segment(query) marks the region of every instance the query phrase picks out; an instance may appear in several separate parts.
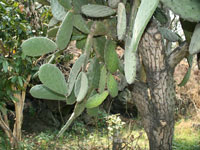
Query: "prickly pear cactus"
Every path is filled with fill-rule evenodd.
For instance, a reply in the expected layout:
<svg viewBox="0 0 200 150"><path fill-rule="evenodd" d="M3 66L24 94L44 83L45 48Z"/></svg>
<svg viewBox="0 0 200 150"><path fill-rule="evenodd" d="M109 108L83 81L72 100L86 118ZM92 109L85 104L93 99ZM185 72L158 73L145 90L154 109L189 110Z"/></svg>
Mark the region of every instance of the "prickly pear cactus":
<svg viewBox="0 0 200 150"><path fill-rule="evenodd" d="M38 56L42 55L55 51L57 49L57 45L51 40L45 37L33 37L35 38L31 38L23 42L22 47L23 52L27 55L30 56Z"/></svg>
<svg viewBox="0 0 200 150"><path fill-rule="evenodd" d="M181 0L181 2L177 0L161 0L162 3L169 8L175 13L179 15L182 18L189 21L194 22L199 22L200 20L200 5L199 0Z"/></svg>
<svg viewBox="0 0 200 150"><path fill-rule="evenodd" d="M65 8L57 1L59 0L52 0L50 1L51 5L52 13L55 18L60 21L62 21L64 18L66 14Z"/></svg>
<svg viewBox="0 0 200 150"><path fill-rule="evenodd" d="M52 64L45 64L41 66L39 70L39 78L42 83L48 88L55 92L60 94L65 95L67 94L67 84L65 80L65 78L61 71L55 66Z"/></svg>
<svg viewBox="0 0 200 150"><path fill-rule="evenodd" d="M87 107L85 108L93 108L97 107L105 100L109 93L107 92L109 91L104 91L104 92L100 94L96 94L89 98L87 101L85 106Z"/></svg>
<svg viewBox="0 0 200 150"><path fill-rule="evenodd" d="M70 12L68 12L65 17L57 33L56 40L56 44L57 44L59 49L62 50L66 48L70 40L72 32L73 26L73 14Z"/></svg>
<svg viewBox="0 0 200 150"><path fill-rule="evenodd" d="M31 95L36 98L42 99L53 100L59 100L66 101L66 97L63 95L57 93L47 88L46 86L42 85L36 85L32 87L30 91Z"/></svg>
<svg viewBox="0 0 200 150"><path fill-rule="evenodd" d="M117 31L118 39L121 40L124 38L126 31L126 25L127 27L126 22L126 12L125 5L123 3L119 3L118 5L117 16Z"/></svg>
<svg viewBox="0 0 200 150"><path fill-rule="evenodd" d="M93 17L97 18L101 17L105 17L113 15L116 13L115 10L109 7L103 5L89 4L90 5L85 5L81 7L81 9L82 13L89 17Z"/></svg>
<svg viewBox="0 0 200 150"><path fill-rule="evenodd" d="M59 132L58 137L62 136L65 130L69 127L73 120L77 118L86 108L88 113L94 115L98 115L98 108L109 95L112 97L116 97L120 88L118 83L121 76L124 76L124 71L128 83L133 83L136 73L136 68L137 62L136 53L137 45L144 30L154 11L158 4L158 0L143 0L138 10L137 15L130 16L131 20L130 22L135 22L134 26L127 27L126 14L129 14L130 5L130 1L126 1L114 0L110 0L106 1L102 0L50 0L51 7L53 16L48 26L49 27L47 37L38 37L29 39L22 44L23 52L27 55L35 57L48 54L47 63L42 65L39 70L38 76L43 85L37 85L31 88L31 95L37 98L66 101L67 105L75 104L74 111L69 119ZM70 42L76 40L76 46L81 49L81 53L78 59L73 64L69 74L64 77L63 73L53 64L57 62L57 58L61 54L66 55L62 52L66 50ZM125 44L125 53L124 57L125 61L125 70L121 58L123 58L123 51L119 52L117 47L122 45L123 49ZM130 32L128 36L125 34ZM47 38L48 36L51 40Z"/></svg>

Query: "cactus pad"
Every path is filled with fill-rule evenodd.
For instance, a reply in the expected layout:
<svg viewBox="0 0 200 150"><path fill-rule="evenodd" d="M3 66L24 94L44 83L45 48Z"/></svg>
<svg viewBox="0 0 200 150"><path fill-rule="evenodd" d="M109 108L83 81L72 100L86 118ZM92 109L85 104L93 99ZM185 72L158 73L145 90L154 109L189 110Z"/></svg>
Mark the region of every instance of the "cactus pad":
<svg viewBox="0 0 200 150"><path fill-rule="evenodd" d="M116 97L118 94L118 84L116 80L115 79L112 74L108 74L107 79L107 88L109 92L109 93L111 96L112 97Z"/></svg>
<svg viewBox="0 0 200 150"><path fill-rule="evenodd" d="M109 91L104 91L104 92L100 94L96 94L90 97L87 101L85 106L87 107L85 108L93 108L97 107L101 104L103 104L101 103L105 100L109 93L107 92Z"/></svg>
<svg viewBox="0 0 200 150"><path fill-rule="evenodd" d="M77 59L72 68L70 72L70 74L68 80L68 96L70 95L72 91L77 77L86 58L86 55L82 54L84 55L82 55Z"/></svg>
<svg viewBox="0 0 200 150"><path fill-rule="evenodd" d="M51 8L53 16L58 20L61 21L63 20L66 14L65 8L61 5L60 4L58 1L59 0L51 0Z"/></svg>
<svg viewBox="0 0 200 150"><path fill-rule="evenodd" d="M200 51L200 23L198 24L197 24L193 33L189 47L189 50L190 54L194 55L195 54L199 53Z"/></svg>
<svg viewBox="0 0 200 150"><path fill-rule="evenodd" d="M115 10L109 7L102 5L91 4L87 5L83 5L81 8L81 12L85 15L91 17L99 18L100 17L105 17L113 15L116 13Z"/></svg>
<svg viewBox="0 0 200 150"><path fill-rule="evenodd" d="M199 22L200 20L200 1L198 0L180 0L182 1L176 0L161 0L162 3L169 8L176 14L180 15L180 17L186 20L193 22Z"/></svg>
<svg viewBox="0 0 200 150"><path fill-rule="evenodd" d="M54 92L43 85L36 85L30 89L30 92L33 97L41 99L54 100L61 100L65 101L66 99L67 98L63 95L61 95L59 94Z"/></svg>
<svg viewBox="0 0 200 150"><path fill-rule="evenodd" d="M116 70L117 72L118 67L119 59L115 49L116 48L116 44L115 42L111 40L107 40L105 45L104 54L104 60L106 65L106 69L107 68L109 72L114 73Z"/></svg>
<svg viewBox="0 0 200 150"><path fill-rule="evenodd" d="M75 85L75 89L74 92L75 90L75 95L77 98L77 102L81 102L83 100L87 93L88 89L88 80L86 74L83 72L81 72L77 78Z"/></svg>
<svg viewBox="0 0 200 150"><path fill-rule="evenodd" d="M32 38L31 38L27 40L22 43L22 49L25 54L29 56L39 56L55 51L57 49L57 45L51 40L45 37L34 37Z"/></svg>
<svg viewBox="0 0 200 150"><path fill-rule="evenodd" d="M42 83L48 88L53 91L60 94L65 95L67 94L67 85L63 74L62 73L55 65L51 64L45 64L41 66L39 70L39 78Z"/></svg>
<svg viewBox="0 0 200 150"><path fill-rule="evenodd" d="M84 33L89 34L90 32L90 30L89 30L85 21L81 15L79 14L75 15L74 16L74 26L79 30Z"/></svg>
<svg viewBox="0 0 200 150"><path fill-rule="evenodd" d="M70 40L72 34L73 24L73 14L70 12L68 12L65 17L61 25L60 26L60 27L57 34L56 41L57 44L59 49L62 50L66 48Z"/></svg>
<svg viewBox="0 0 200 150"><path fill-rule="evenodd" d="M117 16L117 32L118 38L119 40L123 40L124 37L126 32L126 25L127 27L126 22L126 11L125 7L123 3L119 3L118 5Z"/></svg>

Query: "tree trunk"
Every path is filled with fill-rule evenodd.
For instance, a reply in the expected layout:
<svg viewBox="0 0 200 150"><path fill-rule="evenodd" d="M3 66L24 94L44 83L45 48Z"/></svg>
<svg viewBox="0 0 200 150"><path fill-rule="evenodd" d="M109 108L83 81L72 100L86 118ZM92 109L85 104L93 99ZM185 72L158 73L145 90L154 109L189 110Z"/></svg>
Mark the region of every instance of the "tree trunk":
<svg viewBox="0 0 200 150"><path fill-rule="evenodd" d="M151 21L148 26L140 42L139 47L139 54L141 59L141 63L144 65L144 69L146 73L147 78L145 82L138 81L131 85L131 88L134 99L139 112L143 119L143 125L148 137L149 141L150 150L172 150L172 144L174 128L174 111L175 89L173 75L175 66L184 56L181 56L180 60L177 58L175 60L172 54L171 57L167 56L163 42L162 37L157 28L157 24L155 22ZM178 56L179 53L174 53Z"/></svg>

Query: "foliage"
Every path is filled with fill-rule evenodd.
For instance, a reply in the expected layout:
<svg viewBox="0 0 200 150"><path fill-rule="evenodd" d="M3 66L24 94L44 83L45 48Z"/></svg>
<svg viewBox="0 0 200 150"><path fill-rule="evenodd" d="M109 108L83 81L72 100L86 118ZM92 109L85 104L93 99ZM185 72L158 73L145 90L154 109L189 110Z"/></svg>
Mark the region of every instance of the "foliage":
<svg viewBox="0 0 200 150"><path fill-rule="evenodd" d="M26 89L32 75L38 69L33 62L36 59L25 56L21 49L21 45L23 40L28 38L34 35L45 35L45 27L41 26L40 25L37 20L38 14L35 8L32 1L25 1L20 2L12 0L7 1L3 0L0 3L0 18L1 22L0 29L1 30L0 37L0 76L1 80L0 85L0 118L1 116L0 124L6 133L9 139L12 148L20 146L18 142L21 140L21 128L23 120L23 112L24 104L26 93ZM9 123L7 109L7 104L11 105L12 101L15 105L15 123L14 128L11 128ZM40 31L44 29L44 33Z"/></svg>
<svg viewBox="0 0 200 150"><path fill-rule="evenodd" d="M1 51L0 60L0 70L2 70L0 73L1 80L0 89L1 93L0 94L1 101L10 100L17 100L13 98L11 85L16 85L14 86L18 88L23 90L23 84L27 78L28 74L32 74L38 69L32 65L32 58L24 56L20 47L22 43L23 40L28 38L36 34L37 33L38 35L41 33L34 31L34 27L30 26L30 24L27 20L27 15L25 11L21 7L24 5L20 3L15 1L6 1L2 0L0 4L0 18L1 22L0 29L1 30L0 37L1 46L0 51ZM42 35L46 33L44 32L43 31ZM43 29L42 27L39 31Z"/></svg>
<svg viewBox="0 0 200 150"><path fill-rule="evenodd" d="M41 77L42 67L39 72L39 77L44 86L53 94L61 94L62 97L66 97L66 101L70 100L70 96L74 94L74 101L76 98L76 104L73 112L70 118L58 134L58 136L62 136L63 132L67 129L74 119L78 117L83 112L89 101L94 96L106 91L108 89L110 96L115 97L118 93L118 84L114 77L117 74L124 76L129 84L133 83L136 75L137 59L136 51L141 37L148 23L158 6L159 2L158 0L149 1L147 0L142 0L140 5L134 5L132 9L137 11L133 13L125 10L129 8L132 3L128 1L124 1L124 3L116 3L117 7L113 6L109 7L111 1L95 0L73 0L72 2L64 3L64 0L53 0L50 2L53 16L52 21L55 23L49 22L49 32L53 30L53 28L57 28L51 36L52 41L48 48L51 51L44 51L41 49L46 45L38 41L34 46L30 43L35 43L34 39L30 39L28 44L24 42L22 45L23 50L27 55L34 56L31 51L27 51L27 47L31 47L38 51L38 54L48 54L52 52L49 57L51 57L48 63L52 63L55 58L55 55L59 55L68 46L70 41L77 40L77 44L83 49L83 52L72 68L67 82L62 79L57 76L50 75ZM121 40L125 46L124 66L120 67L120 61L115 51ZM105 82L107 86L99 88L99 81L101 78L100 68L106 67L108 78ZM125 22L126 12L130 16L129 20L129 24L121 24L122 18ZM107 94L99 101L98 97L94 99L99 103L95 103L95 107L99 106L107 96ZM98 40L100 38L105 39L106 42L102 42L104 46L99 47ZM163 21L159 16L166 16L158 11L157 10L156 18L162 20L161 25ZM25 49L23 48L23 44L27 44ZM123 36L126 32L128 36ZM83 84L85 84L85 88L84 90ZM115 8L119 9L117 12ZM60 90L64 90L61 93ZM92 108L93 106L87 108Z"/></svg>

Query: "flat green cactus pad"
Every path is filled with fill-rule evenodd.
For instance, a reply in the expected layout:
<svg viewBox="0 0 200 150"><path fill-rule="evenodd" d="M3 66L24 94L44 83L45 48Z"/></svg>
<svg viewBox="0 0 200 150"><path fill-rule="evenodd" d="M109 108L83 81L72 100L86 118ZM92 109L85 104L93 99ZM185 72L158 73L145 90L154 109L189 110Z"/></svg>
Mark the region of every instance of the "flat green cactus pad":
<svg viewBox="0 0 200 150"><path fill-rule="evenodd" d="M193 33L189 47L189 51L191 55L192 55L196 54L200 52L200 23L198 24L197 24Z"/></svg>
<svg viewBox="0 0 200 150"><path fill-rule="evenodd" d="M70 40L72 33L73 29L72 31L73 27L73 13L69 12L68 12L65 17L62 23L63 24L61 24L56 37L56 42L58 46L59 49L62 50L66 48Z"/></svg>
<svg viewBox="0 0 200 150"><path fill-rule="evenodd" d="M60 94L65 95L67 94L67 83L66 83L64 75L62 73L55 65L51 64L45 64L41 66L39 70L39 78L44 85L51 90L55 92Z"/></svg>
<svg viewBox="0 0 200 150"><path fill-rule="evenodd" d="M74 87L74 85L76 81L76 79L79 73L84 62L86 58L86 55L82 54L84 55L82 55L77 59L70 72L70 74L68 80L68 96L70 95Z"/></svg>
<svg viewBox="0 0 200 150"><path fill-rule="evenodd" d="M96 94L89 98L86 103L85 107L88 108L92 108L97 107L101 104L103 104L101 103L105 100L109 93L107 92L109 91L104 91L104 92L100 94Z"/></svg>
<svg viewBox="0 0 200 150"><path fill-rule="evenodd" d="M180 15L180 17L186 20L193 22L199 22L200 20L200 1L198 0L180 0L182 1L178 0L161 0L162 3L169 8L176 14Z"/></svg>
<svg viewBox="0 0 200 150"><path fill-rule="evenodd" d="M104 60L106 65L106 69L107 68L109 72L114 73L116 70L117 72L118 67L119 59L115 49L116 47L116 43L111 40L107 40L105 45L104 54Z"/></svg>
<svg viewBox="0 0 200 150"><path fill-rule="evenodd" d="M85 15L91 17L99 18L100 17L105 17L110 16L116 13L117 12L113 9L109 7L103 5L89 4L87 5L83 5L81 8L81 12Z"/></svg>
<svg viewBox="0 0 200 150"><path fill-rule="evenodd" d="M61 21L63 20L66 14L65 8L57 1L59 0L52 0L50 1L51 3L51 8L53 16L58 20Z"/></svg>
<svg viewBox="0 0 200 150"><path fill-rule="evenodd" d="M77 78L75 85L75 94L77 98L77 102L81 102L85 97L87 93L88 89L88 80L86 74L83 72L81 72Z"/></svg>
<svg viewBox="0 0 200 150"><path fill-rule="evenodd" d="M108 74L107 79L107 88L109 92L109 93L111 96L112 97L116 97L118 94L118 86L117 82L113 76L112 74Z"/></svg>
<svg viewBox="0 0 200 150"><path fill-rule="evenodd" d="M117 16L118 14L117 19L117 32L118 38L119 40L123 40L124 37L126 32L126 25L127 27L126 20L126 11L125 7L123 3L119 3L118 5Z"/></svg>
<svg viewBox="0 0 200 150"><path fill-rule="evenodd" d="M54 100L60 100L65 101L66 99L67 98L63 95L61 95L59 94L54 92L43 85L36 85L30 89L30 92L33 97L41 99Z"/></svg>
<svg viewBox="0 0 200 150"><path fill-rule="evenodd" d="M54 51L58 48L57 47L56 43L55 43L51 40L45 37L34 37L32 38L31 38L27 40L22 43L22 49L25 54L29 56L40 56Z"/></svg>

